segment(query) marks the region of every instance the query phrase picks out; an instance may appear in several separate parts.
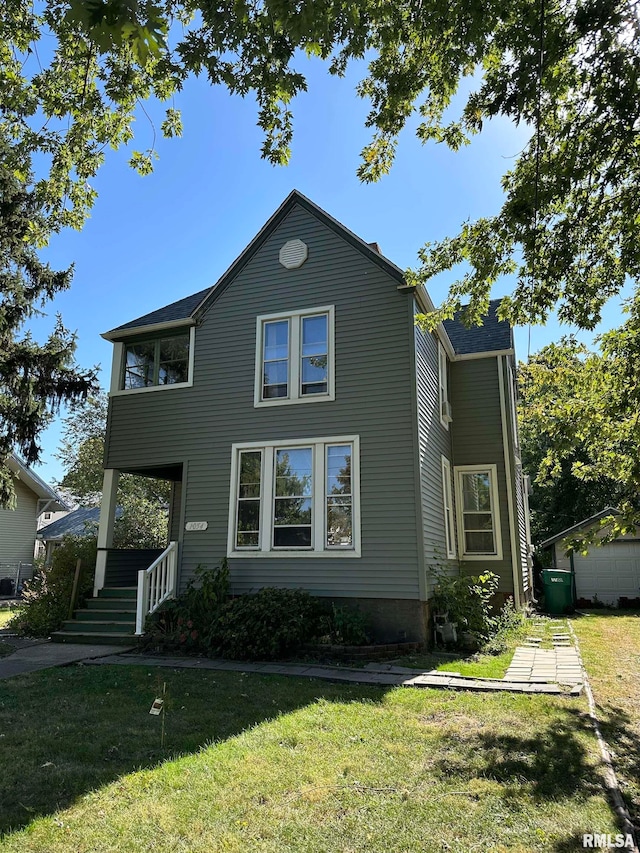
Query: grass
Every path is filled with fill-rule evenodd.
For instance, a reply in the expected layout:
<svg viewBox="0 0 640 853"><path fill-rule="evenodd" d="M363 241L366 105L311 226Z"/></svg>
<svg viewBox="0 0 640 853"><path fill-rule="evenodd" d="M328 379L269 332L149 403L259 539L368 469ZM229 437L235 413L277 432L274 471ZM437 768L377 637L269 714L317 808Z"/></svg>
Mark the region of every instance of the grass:
<svg viewBox="0 0 640 853"><path fill-rule="evenodd" d="M447 671L453 671L465 676L492 678L503 678L512 659L515 648L529 636L541 637L541 648L552 648L551 637L554 632L564 629L564 622L539 616L527 618L524 624L501 634L504 649L497 654L489 652L468 653L462 652L455 656L449 655L445 657L436 653L406 655L395 660L395 664L416 669Z"/></svg>
<svg viewBox="0 0 640 853"><path fill-rule="evenodd" d="M13 617L17 612L20 608L12 607L0 609L0 629L5 628Z"/></svg>
<svg viewBox="0 0 640 853"><path fill-rule="evenodd" d="M640 611L595 611L573 618L572 624L579 639L582 654L594 695L603 734L614 754L614 763L625 799L635 825L640 827Z"/></svg>
<svg viewBox="0 0 640 853"><path fill-rule="evenodd" d="M146 851L188 853L235 851L330 853L393 851L566 851L579 849L582 832L617 832L614 819L600 787L597 750L583 702L554 697L347 686L299 679L226 672L175 670L150 671L145 667L99 666L44 671L3 681L0 702L0 828L4 831L0 852L70 853ZM167 684L166 747L160 747L160 719L147 713L164 680Z"/></svg>

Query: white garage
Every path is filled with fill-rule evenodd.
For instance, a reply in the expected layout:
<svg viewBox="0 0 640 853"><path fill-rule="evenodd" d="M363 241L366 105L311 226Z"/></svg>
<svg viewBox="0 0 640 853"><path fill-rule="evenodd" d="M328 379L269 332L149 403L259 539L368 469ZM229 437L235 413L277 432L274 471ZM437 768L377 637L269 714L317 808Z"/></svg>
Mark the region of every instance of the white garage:
<svg viewBox="0 0 640 853"><path fill-rule="evenodd" d="M578 552L567 555L563 540L567 537L600 523L601 518L617 514L614 508L607 508L601 512L544 541L540 547L552 550L552 561L556 568L571 569L572 565L575 573L576 593L578 599L598 600L606 604L616 606L621 597L633 599L640 597L640 538L627 536L601 546L591 546L586 557Z"/></svg>

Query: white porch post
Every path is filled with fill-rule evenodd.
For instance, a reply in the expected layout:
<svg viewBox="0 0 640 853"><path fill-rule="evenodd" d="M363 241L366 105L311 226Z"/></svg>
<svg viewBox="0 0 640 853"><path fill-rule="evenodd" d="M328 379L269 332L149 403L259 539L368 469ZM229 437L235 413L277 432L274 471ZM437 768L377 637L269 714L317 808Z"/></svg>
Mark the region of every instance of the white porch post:
<svg viewBox="0 0 640 853"><path fill-rule="evenodd" d="M97 545L97 555L94 588L94 596L103 588L105 580L107 549L112 547L113 541L118 484L120 473L117 469L105 469L104 473Z"/></svg>

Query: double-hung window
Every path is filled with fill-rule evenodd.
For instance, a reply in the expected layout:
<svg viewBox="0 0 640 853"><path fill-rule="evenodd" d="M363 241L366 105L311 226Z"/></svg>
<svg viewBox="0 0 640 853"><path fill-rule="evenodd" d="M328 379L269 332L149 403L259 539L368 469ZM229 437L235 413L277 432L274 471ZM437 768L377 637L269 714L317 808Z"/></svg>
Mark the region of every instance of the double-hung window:
<svg viewBox="0 0 640 853"><path fill-rule="evenodd" d="M331 306L284 314L260 316L257 320L256 370L254 400L255 407L335 399L334 384L335 367L334 348L334 308Z"/></svg>
<svg viewBox="0 0 640 853"><path fill-rule="evenodd" d="M342 554L352 556L360 556L359 485L359 441L357 436L233 445L228 551L229 555L252 553L283 556L304 552L317 555Z"/></svg>
<svg viewBox="0 0 640 853"><path fill-rule="evenodd" d="M443 501L445 528L446 554L447 558L456 558L455 529L454 510L453 506L451 473L450 462L445 456L441 456L442 472L443 494Z"/></svg>
<svg viewBox="0 0 640 853"><path fill-rule="evenodd" d="M458 520L458 529L461 557L465 559L477 560L491 558L502 559L502 548L497 486L497 469L494 464L484 466L460 466L455 468L456 484L456 504Z"/></svg>

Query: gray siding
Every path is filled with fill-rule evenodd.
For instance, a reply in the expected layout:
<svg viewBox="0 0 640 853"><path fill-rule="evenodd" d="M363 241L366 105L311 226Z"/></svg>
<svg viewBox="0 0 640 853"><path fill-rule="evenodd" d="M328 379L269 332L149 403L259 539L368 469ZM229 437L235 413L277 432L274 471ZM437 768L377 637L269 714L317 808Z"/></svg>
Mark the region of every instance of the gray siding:
<svg viewBox="0 0 640 853"><path fill-rule="evenodd" d="M518 428L514 418L516 418L516 401L514 395L516 390L515 375L515 359L511 356L503 358L505 375L505 401L509 440L509 447L514 485L514 498L517 528L517 557L521 578L521 592L524 600L531 598L529 562L528 564L529 544L528 527L526 517L528 510L528 501L524 492L523 473L519 449Z"/></svg>
<svg viewBox="0 0 640 853"><path fill-rule="evenodd" d="M0 564L24 562L32 563L34 555L36 528L36 517L38 498L21 480L14 480L17 502L16 510L0 509Z"/></svg>
<svg viewBox="0 0 640 853"><path fill-rule="evenodd" d="M398 293L395 280L304 209L296 206L249 260L228 289L213 304L196 330L194 387L111 398L106 467L130 468L188 462L184 521L208 521L207 531L183 532L182 585L199 563L215 566L226 553L232 443L352 434L360 436L362 557L230 558L233 591L242 593L265 585L300 586L318 595L418 599L418 525L415 496L412 336L405 294ZM336 359L336 401L254 409L256 315L324 306L335 305ZM297 237L309 244L309 259L300 269L287 271L278 262L278 252L284 242Z"/></svg>
<svg viewBox="0 0 640 853"><path fill-rule="evenodd" d="M423 544L425 569L425 585L427 596L431 595L433 580L429 567L435 565L445 566L450 563L446 557L445 523L442 472L442 455L449 460L453 474L451 432L441 424L439 410L438 342L434 335L415 327L416 389L419 469ZM414 304L414 314L418 310Z"/></svg>
<svg viewBox="0 0 640 853"><path fill-rule="evenodd" d="M503 560L465 561L465 570L474 575L489 569L500 576L499 591L513 594L513 574L511 554L509 509L508 505L498 372L498 363L496 357L488 357L455 362L450 365L450 395L453 411L453 420L451 427L454 465L478 465L493 464L497 465L500 517L503 555Z"/></svg>
<svg viewBox="0 0 640 853"><path fill-rule="evenodd" d="M527 557L528 553L528 543L526 519L526 509L522 468L518 459L515 459L515 497L518 531L519 562L521 571L521 588L523 596L527 599L531 594L529 579L529 566Z"/></svg>

